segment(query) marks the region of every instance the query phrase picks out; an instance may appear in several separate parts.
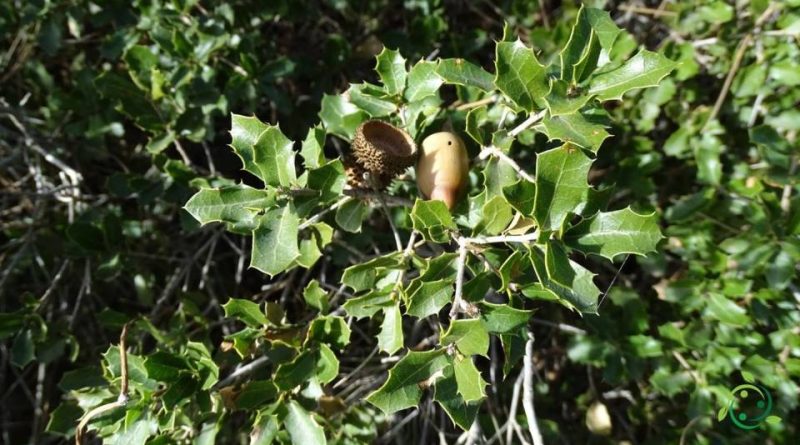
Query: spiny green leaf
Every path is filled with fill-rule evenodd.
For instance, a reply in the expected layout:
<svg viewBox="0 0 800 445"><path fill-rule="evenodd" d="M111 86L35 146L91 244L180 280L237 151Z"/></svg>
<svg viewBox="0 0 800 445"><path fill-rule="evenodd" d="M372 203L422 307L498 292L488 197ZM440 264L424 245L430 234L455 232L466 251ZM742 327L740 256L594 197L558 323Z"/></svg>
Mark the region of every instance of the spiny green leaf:
<svg viewBox="0 0 800 445"><path fill-rule="evenodd" d="M325 135L324 129L319 124L317 126L310 128L307 135L302 144L300 153L304 160L304 166L308 169L318 168L327 161L324 155Z"/></svg>
<svg viewBox="0 0 800 445"><path fill-rule="evenodd" d="M550 88L545 68L537 59L532 49L524 45L518 38L515 42L499 41L496 46L496 76L494 81L498 89L521 108L529 112L533 111L536 107L536 102L547 94Z"/></svg>
<svg viewBox="0 0 800 445"><path fill-rule="evenodd" d="M335 220L338 226L346 232L357 233L361 231L362 223L368 214L369 210L369 206L363 201L356 199L351 199L338 207L335 216Z"/></svg>
<svg viewBox="0 0 800 445"><path fill-rule="evenodd" d="M578 113L556 116L546 115L540 125L535 128L546 134L550 140L560 140L566 143L571 143L582 147L596 153L605 139L610 136L603 125L592 122L582 114Z"/></svg>
<svg viewBox="0 0 800 445"><path fill-rule="evenodd" d="M449 239L448 230L455 230L456 226L446 205L441 201L425 201L417 199L412 210L411 215L414 230L418 231L424 235L426 239L438 242L444 242Z"/></svg>
<svg viewBox="0 0 800 445"><path fill-rule="evenodd" d="M265 184L276 186L292 186L296 181L296 175L294 163L295 154L293 148L293 142L286 137L277 126L268 126L265 130L261 133L253 146L253 161L259 172L258 177L263 180Z"/></svg>
<svg viewBox="0 0 800 445"><path fill-rule="evenodd" d="M368 115L346 99L341 95L328 95L326 93L323 97L319 114L323 124L328 131L347 140L352 140L354 136L356 128L364 121L368 119Z"/></svg>
<svg viewBox="0 0 800 445"><path fill-rule="evenodd" d="M489 335L486 327L481 319L460 319L452 322L445 333L441 336L441 343L444 345L455 344L460 353L467 356L478 354L478 355L487 356L489 345Z"/></svg>
<svg viewBox="0 0 800 445"><path fill-rule="evenodd" d="M594 274L575 262L571 261L569 263L574 272L574 278L569 288L551 280L547 272L544 255L536 247L531 250L530 258L537 276L543 288L559 299L565 306L576 309L583 313L597 314L597 304L598 296L602 293L593 282ZM522 292L527 296L536 294L530 294Z"/></svg>
<svg viewBox="0 0 800 445"><path fill-rule="evenodd" d="M381 326L381 330L378 336L378 346L381 351L386 351L390 356L403 347L403 342L402 317L398 303L384 307L384 318Z"/></svg>
<svg viewBox="0 0 800 445"><path fill-rule="evenodd" d="M202 189L193 196L186 204L184 208L199 222L204 225L213 222L224 222L242 228L254 228L256 215L275 204L275 192L271 190L259 190L240 184L240 185L225 187L217 189Z"/></svg>
<svg viewBox="0 0 800 445"><path fill-rule="evenodd" d="M323 428L313 419L312 415L308 412L296 401L292 400L286 404L287 415L284 420L284 424L293 444L313 444L326 445L327 443Z"/></svg>
<svg viewBox="0 0 800 445"><path fill-rule="evenodd" d="M580 90L571 88L568 83L562 80L557 80L552 83L550 91L544 99L547 105L549 116L557 116L573 114L577 112L586 105L591 98L591 96Z"/></svg>
<svg viewBox="0 0 800 445"><path fill-rule="evenodd" d="M559 230L564 223L569 213L574 211L583 202L587 200L588 188L587 176L592 162L582 151L568 144L563 146L540 153L536 162L536 191L533 214L540 228L544 230Z"/></svg>
<svg viewBox="0 0 800 445"><path fill-rule="evenodd" d="M661 54L642 50L616 69L596 75L591 80L589 86L589 94L596 96L600 101L613 100L621 100L623 94L631 90L655 86L678 65Z"/></svg>
<svg viewBox="0 0 800 445"><path fill-rule="evenodd" d="M328 303L327 292L322 289L316 279L312 279L308 284L303 291L303 296L306 303L307 304L323 313L328 311Z"/></svg>
<svg viewBox="0 0 800 445"><path fill-rule="evenodd" d="M348 90L349 98L353 104L373 117L381 117L388 116L397 111L397 105L386 97L387 92L377 86L365 82L360 84L352 84Z"/></svg>
<svg viewBox="0 0 800 445"><path fill-rule="evenodd" d="M444 376L440 379L436 381L434 389L434 398L442 407L453 422L465 431L470 428L476 417L480 405L475 403L471 404L466 403L458 392L458 385L454 373L453 366L448 365L444 370Z"/></svg>
<svg viewBox="0 0 800 445"><path fill-rule="evenodd" d="M429 381L432 377L436 378L448 364L448 359L443 349L422 352L410 351L389 371L388 379L380 388L369 395L366 400L380 409L387 415L403 409L417 406L422 394L422 386L428 386L434 382Z"/></svg>
<svg viewBox="0 0 800 445"><path fill-rule="evenodd" d="M350 328L347 323L342 317L328 315L330 316L319 316L312 321L308 328L306 339L306 345L312 342L322 343L326 343L339 350L344 349L349 344L351 332Z"/></svg>
<svg viewBox="0 0 800 445"><path fill-rule="evenodd" d="M458 387L458 394L461 395L465 402L468 403L480 400L486 396L485 389L487 384L482 378L471 357L467 356L465 357L458 357L454 359L453 364L454 373Z"/></svg>
<svg viewBox="0 0 800 445"><path fill-rule="evenodd" d="M439 89L443 82L442 78L436 74L437 63L421 60L412 67L408 75L407 82L407 86L404 95L408 102L414 102L425 98L429 96L437 95Z"/></svg>
<svg viewBox="0 0 800 445"><path fill-rule="evenodd" d="M399 51L391 50L384 47L381 53L377 55L375 70L383 83L387 93L391 95L398 95L402 94L405 87L407 75L405 64L406 60L400 55Z"/></svg>
<svg viewBox="0 0 800 445"><path fill-rule="evenodd" d="M235 114L231 114L231 130L230 132L232 140L230 145L234 152L242 161L244 170L249 172L259 178L261 173L260 168L256 165L254 147L259 138L270 126L264 123L254 116L249 117Z"/></svg>
<svg viewBox="0 0 800 445"><path fill-rule="evenodd" d="M495 89L492 75L479 66L460 58L453 59L440 59L436 68L436 73L443 79L445 83L475 87L488 92Z"/></svg>
<svg viewBox="0 0 800 445"><path fill-rule="evenodd" d="M561 68L561 79L571 85L580 82L591 74L596 67L601 48L610 51L616 38L620 32L619 28L615 25L608 12L592 8L581 7L576 22L572 29L569 40L560 54Z"/></svg>
<svg viewBox="0 0 800 445"><path fill-rule="evenodd" d="M434 281L425 281L420 283L408 296L407 314L420 318L424 318L437 313L448 303L451 301L454 290L452 279L442 279Z"/></svg>
<svg viewBox="0 0 800 445"><path fill-rule="evenodd" d="M522 327L526 325L533 311L517 309L512 307L507 304L497 304L486 302L480 302L478 305L481 312L481 317L488 331L495 334L506 334L515 333Z"/></svg>
<svg viewBox="0 0 800 445"><path fill-rule="evenodd" d="M287 269L300 254L298 247L298 233L299 219L294 210L293 204L289 203L283 208L271 210L261 217L257 226L253 233L252 249L250 266L260 271L273 276Z"/></svg>
<svg viewBox="0 0 800 445"><path fill-rule="evenodd" d="M642 255L655 250L657 244L663 237L659 229L657 215L653 213L646 215L637 214L629 207L621 210L609 212L602 212L582 221L568 230L564 236L565 242L571 247L587 254L596 254L612 260L618 255L625 253Z"/></svg>
<svg viewBox="0 0 800 445"><path fill-rule="evenodd" d="M232 298L222 306L226 317L235 318L251 327L259 328L269 323L259 304L249 300Z"/></svg>

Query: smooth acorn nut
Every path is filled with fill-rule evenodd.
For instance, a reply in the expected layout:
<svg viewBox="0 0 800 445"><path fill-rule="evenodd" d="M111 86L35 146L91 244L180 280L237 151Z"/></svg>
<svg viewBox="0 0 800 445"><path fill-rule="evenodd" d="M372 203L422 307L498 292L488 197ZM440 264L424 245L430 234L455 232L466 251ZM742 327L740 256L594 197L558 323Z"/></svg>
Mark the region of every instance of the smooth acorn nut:
<svg viewBox="0 0 800 445"><path fill-rule="evenodd" d="M371 120L363 123L357 128L352 145L353 156L359 165L374 175L383 176L395 176L415 163L417 152L417 147L412 137L406 132L388 123L376 120Z"/></svg>
<svg viewBox="0 0 800 445"><path fill-rule="evenodd" d="M452 210L465 190L467 184L469 165L469 158L462 139L454 133L448 132L437 132L424 139L421 145L421 153L416 169L417 185L423 197L427 199L444 201L448 208Z"/></svg>
<svg viewBox="0 0 800 445"><path fill-rule="evenodd" d="M612 422L607 407L602 402L596 401L587 410L585 423L590 432L597 435L606 436L610 435L612 430Z"/></svg>

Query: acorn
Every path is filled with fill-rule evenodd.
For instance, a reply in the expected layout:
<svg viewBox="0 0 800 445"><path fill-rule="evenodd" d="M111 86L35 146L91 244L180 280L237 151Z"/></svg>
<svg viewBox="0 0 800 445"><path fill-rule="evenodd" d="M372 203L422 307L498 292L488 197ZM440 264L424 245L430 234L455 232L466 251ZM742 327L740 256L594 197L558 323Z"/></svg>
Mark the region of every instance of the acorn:
<svg viewBox="0 0 800 445"><path fill-rule="evenodd" d="M357 128L352 145L352 152L357 163L367 171L371 173L373 177L379 176L383 177L388 176L393 177L401 173L407 168L413 165L416 159L417 147L412 137L405 131L385 122L376 120L371 120L363 123Z"/></svg>
<svg viewBox="0 0 800 445"><path fill-rule="evenodd" d="M612 430L612 424L610 415L606 406L602 402L596 401L588 408L585 421L586 425L590 432L597 435L606 436L610 435Z"/></svg>
<svg viewBox="0 0 800 445"><path fill-rule="evenodd" d="M439 132L430 135L424 139L421 145L421 151L416 170L417 184L420 191L425 199L438 200L444 201L448 208L452 210L466 189L468 181L469 159L463 140L453 132Z"/></svg>
<svg viewBox="0 0 800 445"><path fill-rule="evenodd" d="M372 189L374 185L380 191L389 185L394 176L386 174L372 174L359 164L352 155L345 155L343 162L345 169L347 183L353 188L358 189ZM368 178L368 173L371 178L372 184Z"/></svg>

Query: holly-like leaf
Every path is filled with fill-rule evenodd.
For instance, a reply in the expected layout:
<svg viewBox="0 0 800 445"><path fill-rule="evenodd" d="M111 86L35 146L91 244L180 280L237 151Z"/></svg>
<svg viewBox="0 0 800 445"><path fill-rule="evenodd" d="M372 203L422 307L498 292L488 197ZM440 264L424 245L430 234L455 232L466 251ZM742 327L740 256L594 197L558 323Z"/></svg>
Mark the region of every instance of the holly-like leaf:
<svg viewBox="0 0 800 445"><path fill-rule="evenodd" d="M403 265L399 252L394 252L390 254L374 258L368 261L351 266L346 269L342 275L341 280L342 284L349 286L356 292L372 288L378 276L383 275L387 269L400 269Z"/></svg>
<svg viewBox="0 0 800 445"><path fill-rule="evenodd" d="M544 255L536 248L532 248L530 258L537 276L543 288L568 307L576 309L583 313L597 314L597 300L601 292L593 282L594 274L577 263L569 260L568 266L573 270L573 279L568 287L552 280L548 274ZM523 292L526 296L530 294Z"/></svg>
<svg viewBox="0 0 800 445"><path fill-rule="evenodd" d="M466 431L470 428L475 419L480 405L475 403L470 404L466 403L463 398L458 392L458 385L454 373L453 366L448 365L443 372L443 377L436 381L434 389L434 398L442 407L454 423Z"/></svg>
<svg viewBox="0 0 800 445"><path fill-rule="evenodd" d="M502 41L497 42L495 63L496 67L496 76L494 81L498 89L522 109L531 112L536 106L536 101L547 95L550 88L545 67L539 63L532 49L524 45L518 38L515 42Z"/></svg>
<svg viewBox="0 0 800 445"><path fill-rule="evenodd" d="M344 318L337 316L320 316L312 320L308 328L306 339L306 345L312 342L321 343L326 343L339 350L344 349L349 344L351 332L350 328Z"/></svg>
<svg viewBox="0 0 800 445"><path fill-rule="evenodd" d="M292 186L296 181L296 175L294 163L295 154L293 148L293 142L286 137L277 126L269 126L261 133L253 146L253 163L259 172L258 177L263 180L265 184L276 186Z"/></svg>
<svg viewBox="0 0 800 445"><path fill-rule="evenodd" d="M544 230L559 230L570 212L574 212L581 203L587 200L589 186L587 181L587 177L592 161L580 150L567 144L566 145L540 153L536 161L536 191L533 214L540 228Z"/></svg>
<svg viewBox="0 0 800 445"><path fill-rule="evenodd" d="M382 117L390 115L397 111L397 105L386 97L387 92L377 86L365 82L360 84L352 84L348 90L350 102L373 117Z"/></svg>
<svg viewBox="0 0 800 445"><path fill-rule="evenodd" d="M271 210L261 217L257 226L253 233L252 249L250 266L260 271L273 276L287 269L300 254L298 247L298 232L299 220L293 206L290 202L285 207Z"/></svg>
<svg viewBox="0 0 800 445"><path fill-rule="evenodd" d="M193 196L186 204L184 208L199 222L204 225L213 222L224 222L240 228L254 228L256 216L263 211L275 204L275 192L271 190L259 190L241 184L234 186L224 187L217 189L202 189Z"/></svg>
<svg viewBox="0 0 800 445"><path fill-rule="evenodd" d="M317 191L320 193L315 202L325 203L334 201L341 198L346 180L343 164L338 160L333 160L317 168L308 171L307 183L306 187L311 190Z"/></svg>
<svg viewBox="0 0 800 445"><path fill-rule="evenodd" d="M481 312L481 317L487 330L491 333L498 334L508 334L518 332L521 327L525 326L530 318L533 311L517 309L505 304L495 304L487 302L480 302L478 305Z"/></svg>
<svg viewBox="0 0 800 445"><path fill-rule="evenodd" d="M593 95L602 101L611 100L621 100L623 94L631 90L655 86L676 67L677 63L670 60L663 55L645 50L641 51L616 69L599 74L592 78L589 85L589 94Z"/></svg>
<svg viewBox="0 0 800 445"><path fill-rule="evenodd" d="M235 114L231 114L231 130L230 132L232 140L230 145L234 152L241 160L243 164L243 169L254 175L258 178L261 178L261 169L255 164L255 151L254 146L263 132L267 130L270 126L262 122L254 116L249 117Z"/></svg>
<svg viewBox="0 0 800 445"><path fill-rule="evenodd" d="M438 242L444 242L449 239L448 230L455 230L456 226L448 209L444 202L436 200L434 201L424 201L417 198L411 213L411 217L414 230L421 232L426 239Z"/></svg>
<svg viewBox="0 0 800 445"><path fill-rule="evenodd" d="M336 211L335 220L338 226L346 232L357 233L361 231L362 223L368 214L369 212L369 206L363 201L356 199L351 199L338 207Z"/></svg>
<svg viewBox="0 0 800 445"><path fill-rule="evenodd" d="M403 347L403 342L402 317L398 303L384 307L384 318L381 326L381 330L378 336L378 345L379 349L386 352L391 355Z"/></svg>
<svg viewBox="0 0 800 445"><path fill-rule="evenodd" d="M423 281L411 291L409 291L407 309L406 313L419 318L424 318L437 313L448 303L451 301L454 290L453 281L449 279L442 279L434 281Z"/></svg>
<svg viewBox="0 0 800 445"><path fill-rule="evenodd" d="M389 49L384 47L381 53L376 56L376 65L375 70L380 78L387 93L391 95L398 95L402 94L406 83L407 73L405 65L406 59L402 57L398 51Z"/></svg>
<svg viewBox="0 0 800 445"><path fill-rule="evenodd" d="M314 444L325 445L327 442L323 429L314 419L311 414L307 411L296 401L292 400L286 404L286 417L284 420L284 424L293 444Z"/></svg>
<svg viewBox="0 0 800 445"><path fill-rule="evenodd" d="M588 77L596 68L601 49L610 50L620 31L611 18L608 12L592 8L586 8L582 6L579 12L577 20L571 32L569 40L560 54L561 68L561 79L571 85L580 82Z"/></svg>
<svg viewBox="0 0 800 445"><path fill-rule="evenodd" d="M368 119L368 114L360 109L341 95L329 95L325 94L323 97L319 114L323 124L328 131L347 140L352 140L354 136L356 128L364 121Z"/></svg>
<svg viewBox="0 0 800 445"><path fill-rule="evenodd" d="M596 254L612 260L619 254L629 254L642 255L655 250L657 244L663 237L659 229L657 216L654 212L648 215L637 214L629 207L621 210L609 212L600 212L572 227L564 234L564 239L568 246L587 254Z"/></svg>
<svg viewBox="0 0 800 445"><path fill-rule="evenodd" d="M437 95L439 89L443 82L442 77L436 74L437 63L422 60L416 63L411 69L408 75L407 82L407 86L404 93L404 96L408 102L414 102L425 98L429 96Z"/></svg>
<svg viewBox="0 0 800 445"><path fill-rule="evenodd" d="M250 300L232 298L222 306L226 317L235 318L251 327L259 328L269 323L264 313L261 309L260 305Z"/></svg>
<svg viewBox="0 0 800 445"><path fill-rule="evenodd" d="M572 90L568 83L562 80L557 80L552 83L550 91L544 99L547 105L549 116L557 116L573 114L577 112L586 105L592 96L584 92L577 89Z"/></svg>
<svg viewBox="0 0 800 445"><path fill-rule="evenodd" d="M454 344L461 354L466 356L477 355L487 356L489 345L489 335L487 329L482 320L478 319L461 319L452 321L447 331L441 336L441 343L444 345Z"/></svg>
<svg viewBox="0 0 800 445"><path fill-rule="evenodd" d="M513 216L512 208L503 196L498 196L493 197L483 205L482 219L478 226L483 234L494 235L501 233L508 225L511 221Z"/></svg>
<svg viewBox="0 0 800 445"><path fill-rule="evenodd" d="M546 134L550 140L560 140L566 143L571 143L590 150L596 153L605 139L610 136L603 125L591 121L583 115L579 113L556 116L546 115L540 125L535 128Z"/></svg>
<svg viewBox="0 0 800 445"><path fill-rule="evenodd" d="M487 384L482 378L471 357L466 356L455 358L452 365L458 388L458 394L462 396L463 400L468 403L480 400L486 396L485 389Z"/></svg>
<svg viewBox="0 0 800 445"><path fill-rule="evenodd" d="M488 92L495 89L493 76L482 68L472 63L460 58L452 59L440 59L436 68L436 73L443 79L445 83L475 87Z"/></svg>
<svg viewBox="0 0 800 445"><path fill-rule="evenodd" d="M308 283L303 292L303 296L306 303L307 304L323 313L328 311L329 304L327 296L327 292L322 289L315 278Z"/></svg>
<svg viewBox="0 0 800 445"><path fill-rule="evenodd" d="M325 130L320 126L318 125L310 129L302 144L300 153L304 160L304 166L308 169L318 168L326 162L326 159L324 155L325 135Z"/></svg>
<svg viewBox="0 0 800 445"><path fill-rule="evenodd" d="M422 393L422 387L430 386L441 373L443 369L449 365L447 357L443 349L422 352L410 351L389 371L388 379L380 388L369 395L366 400L380 409L387 415L403 409L418 406Z"/></svg>

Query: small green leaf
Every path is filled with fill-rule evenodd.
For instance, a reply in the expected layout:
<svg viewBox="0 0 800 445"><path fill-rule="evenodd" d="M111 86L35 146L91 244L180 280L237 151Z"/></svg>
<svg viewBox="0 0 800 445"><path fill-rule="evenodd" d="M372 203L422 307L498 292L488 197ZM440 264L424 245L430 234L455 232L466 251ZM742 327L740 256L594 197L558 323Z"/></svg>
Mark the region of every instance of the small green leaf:
<svg viewBox="0 0 800 445"><path fill-rule="evenodd" d="M333 160L317 168L308 171L307 187L308 189L320 192L320 196L316 198L320 204L329 203L341 198L346 180L343 164L338 160Z"/></svg>
<svg viewBox="0 0 800 445"><path fill-rule="evenodd" d="M480 373L474 363L472 357L467 356L463 357L458 357L454 359L453 364L454 373L458 388L458 394L461 395L465 402L468 403L480 400L486 397L485 388L487 384L482 378Z"/></svg>
<svg viewBox="0 0 800 445"><path fill-rule="evenodd" d="M281 390L288 391L308 382L310 378L316 374L317 359L315 351L311 349L306 349L298 355L290 362L280 364L277 368L273 379L276 386Z"/></svg>
<svg viewBox="0 0 800 445"><path fill-rule="evenodd" d="M743 370L741 371L740 372L742 377L745 381L749 383L754 384L756 383L755 379L752 373Z"/></svg>
<svg viewBox="0 0 800 445"><path fill-rule="evenodd" d="M498 196L493 197L483 205L482 218L478 226L480 232L489 235L495 235L500 233L507 228L512 219L513 215L512 208L503 196Z"/></svg>
<svg viewBox="0 0 800 445"><path fill-rule="evenodd" d="M544 230L559 230L564 223L569 213L575 211L578 206L587 200L589 187L587 177L592 161L580 150L568 145L560 147L540 153L536 161L536 191L533 214L540 228Z"/></svg>
<svg viewBox="0 0 800 445"><path fill-rule="evenodd" d="M735 302L720 294L716 293L711 293L707 298L707 303L706 310L704 314L712 319L717 320L725 324L736 326L746 326L751 320L747 313L747 309L739 306Z"/></svg>
<svg viewBox="0 0 800 445"><path fill-rule="evenodd" d="M55 410L50 413L48 423L45 431L51 434L60 436L64 438L69 438L74 435L75 429L84 411L78 405L73 402L62 402Z"/></svg>
<svg viewBox="0 0 800 445"><path fill-rule="evenodd" d="M456 230L456 226L448 209L444 202L440 201L424 201L417 198L411 213L411 217L414 230L422 233L425 238L432 241L441 242L446 242L449 238L448 230Z"/></svg>
<svg viewBox="0 0 800 445"><path fill-rule="evenodd" d="M454 292L453 279L443 279L434 281L426 281L422 282L413 289L413 293L409 291L407 309L406 313L419 318L424 318L437 313L448 303L451 301Z"/></svg>
<svg viewBox="0 0 800 445"><path fill-rule="evenodd" d="M387 93L391 95L398 95L402 94L406 83L407 73L405 64L406 59L402 57L398 51L388 49L384 47L381 53L377 55L375 70L383 83Z"/></svg>
<svg viewBox="0 0 800 445"><path fill-rule="evenodd" d="M269 126L261 133L253 146L253 162L258 170L257 176L267 185L280 186L292 186L296 181L296 175L294 161L295 154L293 148L293 142L282 133L279 127Z"/></svg>
<svg viewBox="0 0 800 445"><path fill-rule="evenodd" d="M326 93L323 97L319 114L323 124L328 131L347 140L352 140L354 136L356 128L364 121L368 119L368 115L346 99L341 95L328 95Z"/></svg>
<svg viewBox="0 0 800 445"><path fill-rule="evenodd" d="M472 63L460 58L452 59L440 59L436 68L436 73L443 79L445 83L475 87L487 92L492 91L495 89L493 76L482 68Z"/></svg>
<svg viewBox="0 0 800 445"><path fill-rule="evenodd" d="M728 411L728 405L726 405L719 409L717 416L717 420L720 422L723 421Z"/></svg>
<svg viewBox="0 0 800 445"><path fill-rule="evenodd" d="M236 407L242 410L252 410L272 401L276 398L278 391L273 381L259 380L248 382L235 399Z"/></svg>
<svg viewBox="0 0 800 445"><path fill-rule="evenodd" d="M557 80L553 82L551 90L544 99L547 105L549 116L557 116L573 114L577 112L586 105L591 98L591 96L579 90L571 91L568 83L562 80Z"/></svg>
<svg viewBox="0 0 800 445"><path fill-rule="evenodd" d="M576 22L572 29L569 40L560 54L561 68L561 79L570 84L579 83L590 75L596 68L601 49L609 52L620 31L606 11L581 6Z"/></svg>
<svg viewBox="0 0 800 445"><path fill-rule="evenodd" d="M16 336L11 348L10 362L18 368L22 368L35 359L35 346L32 333L30 329L25 329Z"/></svg>
<svg viewBox="0 0 800 445"><path fill-rule="evenodd" d="M350 298L342 305L348 315L356 318L371 317L376 313L381 310L392 301L391 291L380 292L374 291L360 297Z"/></svg>
<svg viewBox="0 0 800 445"><path fill-rule="evenodd" d="M678 65L660 54L642 50L616 69L599 74L592 78L589 85L589 94L596 96L600 101L613 100L621 100L623 94L631 90L655 86Z"/></svg>
<svg viewBox="0 0 800 445"><path fill-rule="evenodd" d="M334 380L338 376L339 370L339 361L333 351L328 345L323 343L317 353L316 376L322 384L327 384Z"/></svg>
<svg viewBox="0 0 800 445"><path fill-rule="evenodd" d="M600 212L567 230L564 236L565 243L571 247L587 254L596 254L612 260L619 254L629 254L642 255L655 250L657 244L663 237L658 226L658 219L655 213L645 215L637 214L629 207L621 210L609 212Z"/></svg>
<svg viewBox="0 0 800 445"><path fill-rule="evenodd" d="M441 373L443 369L449 365L444 349L424 351L425 352L409 351L389 372L388 379L379 389L371 393L365 400L377 407L386 414L390 414L400 410L418 405L422 394L423 387L429 386Z"/></svg>
<svg viewBox="0 0 800 445"><path fill-rule="evenodd" d="M271 190L259 190L242 184L234 186L224 187L217 189L202 189L193 196L186 204L184 208L199 222L204 225L213 222L224 222L241 229L254 229L257 215L275 204L275 193Z"/></svg>
<svg viewBox="0 0 800 445"><path fill-rule="evenodd" d="M384 314L384 318L381 326L381 330L378 336L378 346L381 351L386 351L390 356L403 347L403 342L402 317L399 306L399 302L394 304L386 306L383 310Z"/></svg>
<svg viewBox="0 0 800 445"><path fill-rule="evenodd" d="M350 328L344 318L337 316L319 316L310 323L307 333L306 344L310 342L326 343L339 350L344 349L349 344L351 332Z"/></svg>
<svg viewBox="0 0 800 445"><path fill-rule="evenodd" d="M524 110L530 112L536 108L536 102L546 95L550 89L545 67L539 63L532 49L524 45L518 38L515 42L502 41L497 42L495 63L496 69L496 75L494 82L501 91L518 106Z"/></svg>
<svg viewBox="0 0 800 445"><path fill-rule="evenodd" d="M531 249L530 258L537 276L542 286L549 292L559 299L561 303L568 307L576 309L581 312L595 314L597 313L597 303L598 297L601 293L600 289L594 284L593 279L595 275L580 265L570 260L569 264L573 271L574 277L570 286L566 286L551 280L547 272L544 255L536 248ZM530 296L524 290L523 292L526 296ZM533 292L531 295L540 296Z"/></svg>
<svg viewBox="0 0 800 445"><path fill-rule="evenodd" d="M285 404L287 412L284 424L289 434L292 443L296 445L301 444L309 445L311 444L326 445L327 443L323 428L314 420L313 416L298 403L293 400Z"/></svg>
<svg viewBox="0 0 800 445"><path fill-rule="evenodd" d="M162 351L158 351L148 356L145 360L144 366L147 371L148 377L154 380L171 383L176 382L186 375L190 373L189 366L185 359L180 356Z"/></svg>
<svg viewBox="0 0 800 445"><path fill-rule="evenodd" d="M249 300L232 298L222 306L226 317L231 318L235 318L251 327L259 328L269 323L259 304Z"/></svg>
<svg viewBox="0 0 800 445"><path fill-rule="evenodd" d="M377 86L367 83L352 84L348 91L350 101L359 108L373 117L383 117L388 116L397 111L397 105L386 96L387 92Z"/></svg>
<svg viewBox="0 0 800 445"><path fill-rule="evenodd" d="M598 151L604 140L610 136L603 125L590 121L583 114L578 113L555 116L546 115L541 124L535 128L546 134L550 140L559 140L565 143L571 143L587 149L595 153Z"/></svg>
<svg viewBox="0 0 800 445"><path fill-rule="evenodd" d="M363 201L356 199L350 199L336 209L335 219L336 223L342 230L353 233L357 233L361 231L362 224L369 212L369 206Z"/></svg>
<svg viewBox="0 0 800 445"><path fill-rule="evenodd" d="M310 128L308 133L302 144L300 153L303 158L306 169L310 169L317 168L326 163L326 159L324 154L325 136L326 136L325 131L321 126L317 125L317 126Z"/></svg>
<svg viewBox="0 0 800 445"><path fill-rule="evenodd" d="M374 258L371 260L348 267L341 276L341 283L350 287L356 292L372 288L378 276L384 274L387 269L398 269L402 267L401 256L397 251L386 255Z"/></svg>
<svg viewBox="0 0 800 445"><path fill-rule="evenodd" d="M470 404L466 403L458 392L458 385L454 373L453 366L447 366L444 370L444 376L440 379L436 381L434 389L434 398L442 407L453 422L465 431L469 429L475 420L480 405L476 403Z"/></svg>
<svg viewBox="0 0 800 445"><path fill-rule="evenodd" d="M421 60L412 67L408 75L407 86L404 95L407 101L414 102L425 98L429 96L437 95L439 89L443 82L442 78L436 74L437 63Z"/></svg>
<svg viewBox="0 0 800 445"><path fill-rule="evenodd" d="M441 336L441 343L444 345L455 344L460 353L466 356L477 355L487 356L489 345L489 335L486 327L483 321L479 319L461 319L452 321L447 331Z"/></svg>
<svg viewBox="0 0 800 445"><path fill-rule="evenodd" d="M298 247L298 233L299 219L294 210L294 206L290 203L283 208L271 210L260 218L258 225L253 232L252 250L250 266L269 275L274 276L287 269L300 254Z"/></svg>
<svg viewBox="0 0 800 445"><path fill-rule="evenodd" d="M303 292L303 296L306 303L307 304L323 313L327 312L329 305L327 296L327 292L322 289L316 279L312 279L305 288Z"/></svg>
<svg viewBox="0 0 800 445"><path fill-rule="evenodd" d="M526 325L533 311L517 309L512 307L507 304L495 304L483 301L478 304L481 312L481 317L488 331L495 334L509 334L518 332L520 328Z"/></svg>
<svg viewBox="0 0 800 445"><path fill-rule="evenodd" d="M523 179L522 179L511 185L503 187L503 194L511 206L523 215L528 216L532 216L534 207L535 197L535 183Z"/></svg>

